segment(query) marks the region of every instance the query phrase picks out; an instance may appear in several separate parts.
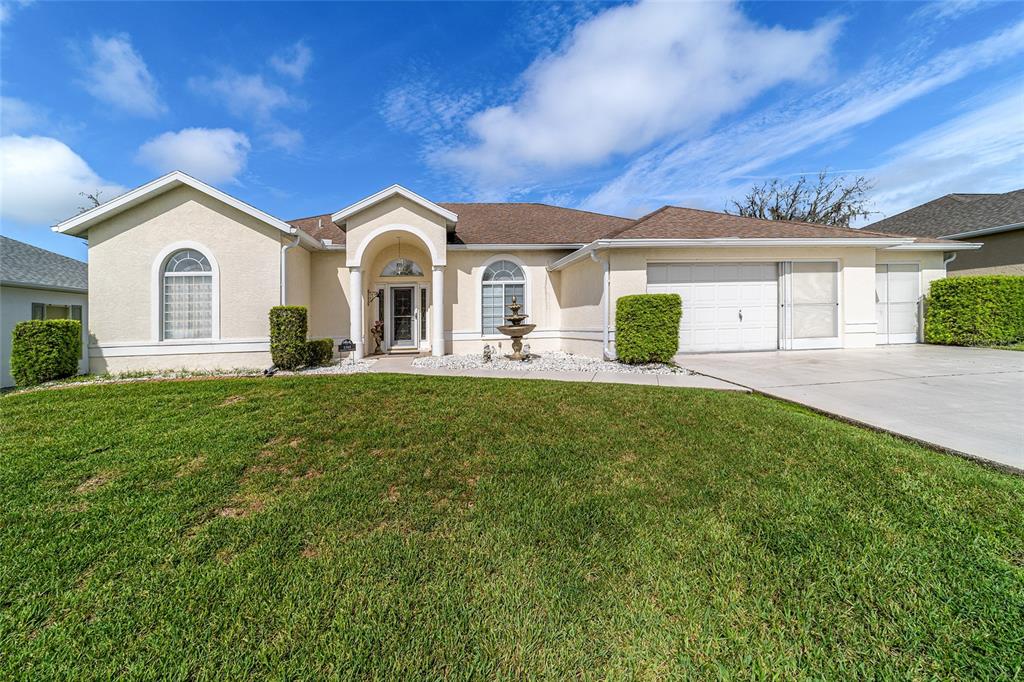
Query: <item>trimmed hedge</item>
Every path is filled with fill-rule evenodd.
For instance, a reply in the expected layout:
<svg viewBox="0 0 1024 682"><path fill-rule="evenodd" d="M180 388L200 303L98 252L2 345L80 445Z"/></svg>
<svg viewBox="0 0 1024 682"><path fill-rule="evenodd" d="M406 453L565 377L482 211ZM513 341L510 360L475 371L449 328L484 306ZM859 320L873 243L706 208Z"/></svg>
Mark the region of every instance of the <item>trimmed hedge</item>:
<svg viewBox="0 0 1024 682"><path fill-rule="evenodd" d="M313 367L330 364L333 358L333 340L329 338L322 338L308 341L306 347L307 352L306 365Z"/></svg>
<svg viewBox="0 0 1024 682"><path fill-rule="evenodd" d="M1000 345L1024 342L1024 276L992 275L953 277L937 280L931 283L929 295L926 302L925 325L925 339L927 343L964 346L985 345Z"/></svg>
<svg viewBox="0 0 1024 682"><path fill-rule="evenodd" d="M23 321L16 324L12 333L11 372L17 386L28 386L76 375L82 350L82 324L76 320L59 319L55 320L37 320Z"/></svg>
<svg viewBox="0 0 1024 682"><path fill-rule="evenodd" d="M640 294L620 297L616 303L616 351L620 362L631 364L654 362L671 362L678 349L678 338L682 307L681 297L676 294Z"/></svg>
<svg viewBox="0 0 1024 682"><path fill-rule="evenodd" d="M308 358L307 343L307 309L303 306L275 306L270 309L269 317L270 325L270 345L272 360L275 366L282 369L289 370L295 369L306 363Z"/></svg>

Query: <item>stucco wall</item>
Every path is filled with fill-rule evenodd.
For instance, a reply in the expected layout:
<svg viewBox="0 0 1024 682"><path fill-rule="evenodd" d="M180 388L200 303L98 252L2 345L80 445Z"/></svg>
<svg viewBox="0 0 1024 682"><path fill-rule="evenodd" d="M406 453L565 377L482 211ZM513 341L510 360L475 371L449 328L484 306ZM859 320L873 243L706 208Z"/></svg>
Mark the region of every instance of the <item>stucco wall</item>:
<svg viewBox="0 0 1024 682"><path fill-rule="evenodd" d="M270 352L242 352L220 353L214 352L198 354L166 355L148 355L117 357L92 357L90 370L94 373L116 373L150 371L172 371L176 370L195 371L234 370L244 369L261 370L271 366L272 362Z"/></svg>
<svg viewBox="0 0 1024 682"><path fill-rule="evenodd" d="M1012 231L971 238L963 241L985 244L982 248L976 251L959 251L956 258L948 267L950 275L984 275L999 274L1024 275L1024 228Z"/></svg>
<svg viewBox="0 0 1024 682"><path fill-rule="evenodd" d="M160 252L171 244L186 241L199 243L215 258L219 267L220 339L267 339L269 332L268 309L280 302L280 231L189 187L179 187L93 227L89 230L89 272L90 330L94 344L153 341L152 319L159 306L159 300L152 300L153 266Z"/></svg>
<svg viewBox="0 0 1024 682"><path fill-rule="evenodd" d="M79 373L88 372L87 350L88 346L88 303L86 294L4 286L0 290L0 361L2 368L0 375L0 386L7 387L14 384L10 371L10 357L13 328L19 322L32 319L32 303L39 303L59 305L80 305L83 309L83 352L79 364Z"/></svg>
<svg viewBox="0 0 1024 682"><path fill-rule="evenodd" d="M301 246L296 246L286 251L286 291L287 305L299 305L309 307L311 303L311 253ZM293 243L293 238L281 234L282 246Z"/></svg>
<svg viewBox="0 0 1024 682"><path fill-rule="evenodd" d="M429 245L428 250L437 256L437 263L443 264L446 251L447 233L444 219L419 205L400 196L394 196L370 207L348 218L346 233L346 257L348 266L367 265L360 262L362 254L360 249L369 247L375 231L388 226L407 226L415 229Z"/></svg>
<svg viewBox="0 0 1024 682"><path fill-rule="evenodd" d="M341 339L349 337L350 325L349 271L345 264L346 257L344 252L332 251L312 253L310 259L310 278L311 296L309 312L309 332L311 337Z"/></svg>
<svg viewBox="0 0 1024 682"><path fill-rule="evenodd" d="M458 348L467 349L453 352L475 352L486 344L509 339L503 335L482 336L481 288L483 272L488 263L507 257L524 268L528 303L525 313L529 315L528 322L538 325L533 335L535 343L546 336L556 338L561 327L561 315L556 288L560 275L547 272L547 267L567 251L450 251L445 274L445 314L447 338L459 343ZM540 349L539 344L530 347Z"/></svg>

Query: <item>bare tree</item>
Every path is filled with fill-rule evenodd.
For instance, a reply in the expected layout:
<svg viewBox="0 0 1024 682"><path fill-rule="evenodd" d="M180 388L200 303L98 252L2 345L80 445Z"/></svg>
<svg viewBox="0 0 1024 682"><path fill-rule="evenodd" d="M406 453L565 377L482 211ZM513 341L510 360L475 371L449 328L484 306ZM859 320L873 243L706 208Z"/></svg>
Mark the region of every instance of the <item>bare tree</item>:
<svg viewBox="0 0 1024 682"><path fill-rule="evenodd" d="M820 171L815 184L804 175L788 184L777 178L753 187L741 201L732 201L726 212L742 216L773 220L786 220L816 223L830 226L849 227L852 220L859 217L868 218L873 212L868 209L867 193L875 186L867 178L860 176L853 178L839 176L829 179L827 171Z"/></svg>
<svg viewBox="0 0 1024 682"><path fill-rule="evenodd" d="M103 191L98 189L93 193L79 192L79 195L87 200L92 205L86 206L79 206L78 209L79 214L83 213L102 204L100 197Z"/></svg>

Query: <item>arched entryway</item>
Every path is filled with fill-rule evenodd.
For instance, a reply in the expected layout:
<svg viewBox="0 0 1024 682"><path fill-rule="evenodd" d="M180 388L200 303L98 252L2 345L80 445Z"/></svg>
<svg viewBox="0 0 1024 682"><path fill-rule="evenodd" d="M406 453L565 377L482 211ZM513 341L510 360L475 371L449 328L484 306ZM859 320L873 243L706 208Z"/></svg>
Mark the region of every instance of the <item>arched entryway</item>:
<svg viewBox="0 0 1024 682"><path fill-rule="evenodd" d="M359 265L350 265L350 284L353 304L351 312L352 338L356 345L355 357L361 358L377 351L373 325L379 322L383 328L380 348L382 352L430 352L434 355L444 355L443 279L445 255L429 237L417 228L405 225L389 225L365 236L352 255Z"/></svg>

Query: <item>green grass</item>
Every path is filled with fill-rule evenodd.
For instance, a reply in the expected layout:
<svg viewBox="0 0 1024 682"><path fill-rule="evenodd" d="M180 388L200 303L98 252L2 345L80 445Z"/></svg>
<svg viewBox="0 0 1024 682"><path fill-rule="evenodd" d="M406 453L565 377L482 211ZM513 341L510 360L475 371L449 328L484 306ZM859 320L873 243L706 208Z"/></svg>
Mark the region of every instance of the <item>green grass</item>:
<svg viewBox="0 0 1024 682"><path fill-rule="evenodd" d="M1020 678L1024 664L1024 480L755 395L634 386L368 375L180 381L75 387L0 398L0 677L277 678L357 677L746 678Z"/></svg>

